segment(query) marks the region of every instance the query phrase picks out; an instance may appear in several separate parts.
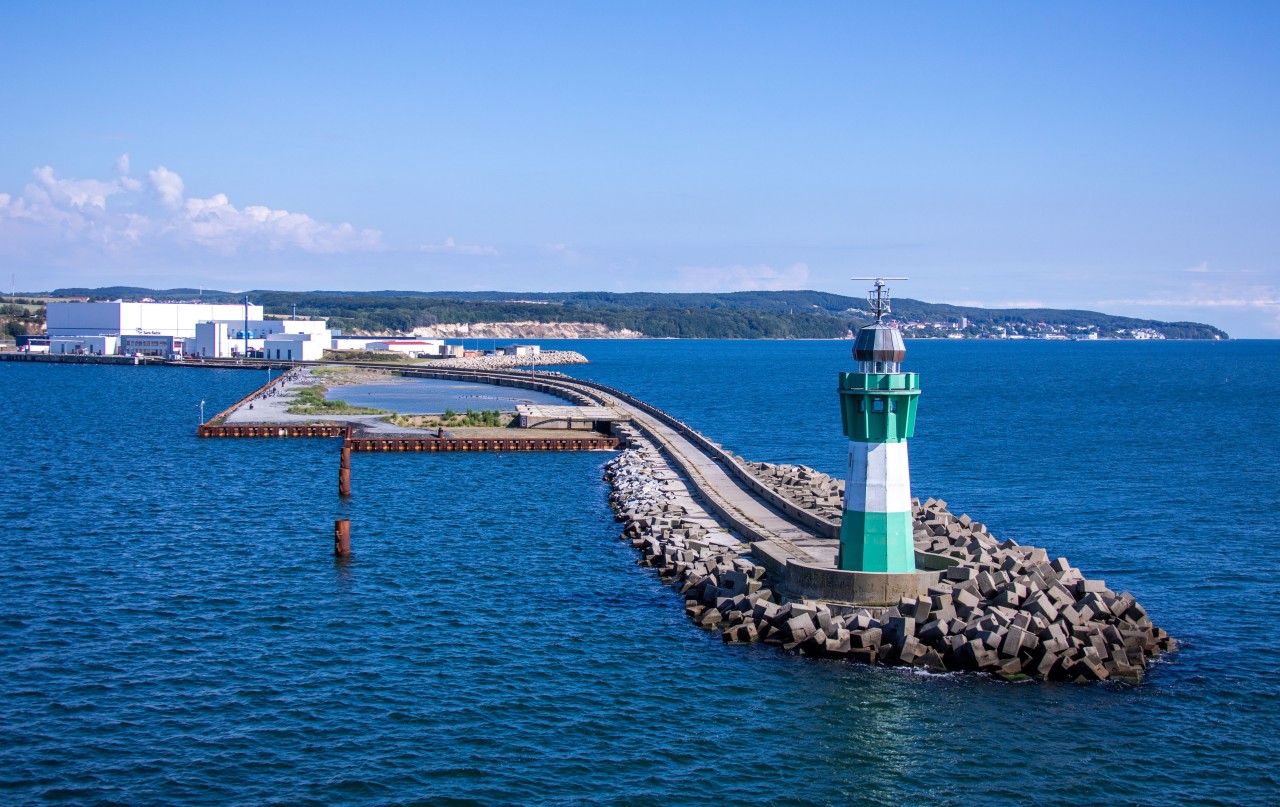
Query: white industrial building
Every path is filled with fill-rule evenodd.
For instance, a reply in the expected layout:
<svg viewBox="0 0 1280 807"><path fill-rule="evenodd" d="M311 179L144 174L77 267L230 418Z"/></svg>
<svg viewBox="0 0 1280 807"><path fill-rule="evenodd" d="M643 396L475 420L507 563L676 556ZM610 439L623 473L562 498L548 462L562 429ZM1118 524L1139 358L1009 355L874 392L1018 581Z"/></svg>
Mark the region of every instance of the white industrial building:
<svg viewBox="0 0 1280 807"><path fill-rule="evenodd" d="M444 339L429 339L427 340L394 340L372 341L367 344L367 349L371 351L384 351L404 353L414 356L423 357L440 357L446 355Z"/></svg>
<svg viewBox="0 0 1280 807"><path fill-rule="evenodd" d="M50 302L46 308L46 325L50 352L104 355L187 356L210 358L260 357L280 361L321 361L326 350L360 350L396 352L422 358L461 357L466 353L462 345L447 345L444 339L400 339L381 337L351 337L336 335L323 320L266 319L262 305L231 304L130 302L117 301L92 303ZM529 357L540 353L537 345L513 345L497 351L509 355Z"/></svg>
<svg viewBox="0 0 1280 807"><path fill-rule="evenodd" d="M118 347L118 337L113 335L93 335L91 336L57 336L48 338L48 352L54 354L104 355L115 355Z"/></svg>
<svg viewBox="0 0 1280 807"><path fill-rule="evenodd" d="M278 333L267 336L263 341L263 357L272 360L301 361L318 361L323 359L325 350L330 348L331 340L326 331L324 335L312 333Z"/></svg>
<svg viewBox="0 0 1280 807"><path fill-rule="evenodd" d="M371 337L333 336L333 350L355 350L400 352L423 358L461 358L464 354L464 348L460 345L447 345L443 339L409 339L401 340L384 337Z"/></svg>
<svg viewBox="0 0 1280 807"><path fill-rule="evenodd" d="M87 336L132 334L183 337L195 337L197 323L212 321L244 321L247 317L251 322L264 319L263 306L236 304L173 303L134 303L118 302L49 302L46 307L46 327L48 336Z"/></svg>
<svg viewBox="0 0 1280 807"><path fill-rule="evenodd" d="M323 356L323 351L332 347L332 336L326 322L319 320L271 320L259 319L249 321L246 332L244 320L200 322L196 326L194 338L189 341L186 351L189 355L212 358L220 358L244 356L247 348L250 355L268 350L267 341L273 341L269 353L263 353L264 358L287 360L320 360Z"/></svg>
<svg viewBox="0 0 1280 807"><path fill-rule="evenodd" d="M186 353L186 343L191 340L178 336L150 334L121 334L119 338L118 352L123 355L133 355L152 356L168 358Z"/></svg>
<svg viewBox="0 0 1280 807"><path fill-rule="evenodd" d="M528 357L540 355L540 346L536 345L511 345L499 349L500 354L511 356L523 356Z"/></svg>
<svg viewBox="0 0 1280 807"><path fill-rule="evenodd" d="M379 337L360 336L341 336L335 335L332 341L334 350L368 350L371 343L385 341Z"/></svg>
<svg viewBox="0 0 1280 807"><path fill-rule="evenodd" d="M186 355L213 358L241 357L246 355L282 360L313 361L322 359L324 351L333 347L333 338L326 322L319 320L267 320L262 305L183 303L130 303L118 301L103 303L50 302L46 307L46 324L52 353L148 355L165 357Z"/></svg>

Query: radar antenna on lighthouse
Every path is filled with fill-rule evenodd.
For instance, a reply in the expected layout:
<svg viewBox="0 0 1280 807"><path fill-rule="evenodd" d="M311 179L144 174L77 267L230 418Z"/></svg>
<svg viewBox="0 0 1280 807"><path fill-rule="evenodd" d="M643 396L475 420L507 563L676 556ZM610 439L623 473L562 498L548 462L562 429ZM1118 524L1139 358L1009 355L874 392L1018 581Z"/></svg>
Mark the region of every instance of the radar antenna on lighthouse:
<svg viewBox="0 0 1280 807"><path fill-rule="evenodd" d="M884 314L891 313L889 291L886 281L893 280L906 280L910 278L902 277L854 277L850 280L866 280L873 281L873 287L868 293L868 301L876 322L881 322Z"/></svg>

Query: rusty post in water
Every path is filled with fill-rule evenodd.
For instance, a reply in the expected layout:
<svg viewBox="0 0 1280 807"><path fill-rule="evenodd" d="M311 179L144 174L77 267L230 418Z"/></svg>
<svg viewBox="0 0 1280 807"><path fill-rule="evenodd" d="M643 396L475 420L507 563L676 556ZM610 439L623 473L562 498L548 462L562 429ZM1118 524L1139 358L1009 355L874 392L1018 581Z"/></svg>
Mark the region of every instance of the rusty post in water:
<svg viewBox="0 0 1280 807"><path fill-rule="evenodd" d="M341 451L339 478L339 495L342 497L351 497L351 450L350 443L344 439Z"/></svg>
<svg viewBox="0 0 1280 807"><path fill-rule="evenodd" d="M350 519L335 519L334 538L334 552L336 557L343 557L350 554Z"/></svg>

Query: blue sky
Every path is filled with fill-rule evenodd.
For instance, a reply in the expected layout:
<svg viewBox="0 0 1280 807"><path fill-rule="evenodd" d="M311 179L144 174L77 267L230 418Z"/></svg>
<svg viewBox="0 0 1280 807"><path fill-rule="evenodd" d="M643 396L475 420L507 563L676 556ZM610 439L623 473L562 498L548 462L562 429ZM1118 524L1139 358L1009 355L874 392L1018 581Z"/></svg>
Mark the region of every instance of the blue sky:
<svg viewBox="0 0 1280 807"><path fill-rule="evenodd" d="M712 290L806 288L861 294L850 275L907 275L895 293L937 302L1091 308L1121 314L1212 322L1239 336L1280 336L1280 3L873 4L653 3L332 3L104 4L6 3L0 11L5 78L0 89L0 262L20 289L113 284L297 289Z"/></svg>

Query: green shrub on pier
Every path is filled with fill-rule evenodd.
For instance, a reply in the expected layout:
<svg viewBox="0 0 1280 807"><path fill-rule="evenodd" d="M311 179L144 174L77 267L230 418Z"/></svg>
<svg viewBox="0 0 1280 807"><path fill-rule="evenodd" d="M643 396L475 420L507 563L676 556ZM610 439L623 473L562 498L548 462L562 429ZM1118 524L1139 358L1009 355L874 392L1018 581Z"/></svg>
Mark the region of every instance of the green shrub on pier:
<svg viewBox="0 0 1280 807"><path fill-rule="evenodd" d="M316 385L301 388L294 394L293 401L286 411L290 414L313 415L347 415L370 414L387 414L386 410L368 407L353 406L345 401L325 398L327 387Z"/></svg>
<svg viewBox="0 0 1280 807"><path fill-rule="evenodd" d="M451 408L447 408L441 415L397 415L391 418L391 422L403 426L413 428L462 427L482 427L505 428L513 426L516 416L514 412L505 412L495 409L480 410L468 409L462 414Z"/></svg>
<svg viewBox="0 0 1280 807"><path fill-rule="evenodd" d="M468 408L462 418L462 422L456 425L472 426L502 427L508 425L511 419L510 413L507 414L504 421L503 413L495 409L489 409L478 411Z"/></svg>

